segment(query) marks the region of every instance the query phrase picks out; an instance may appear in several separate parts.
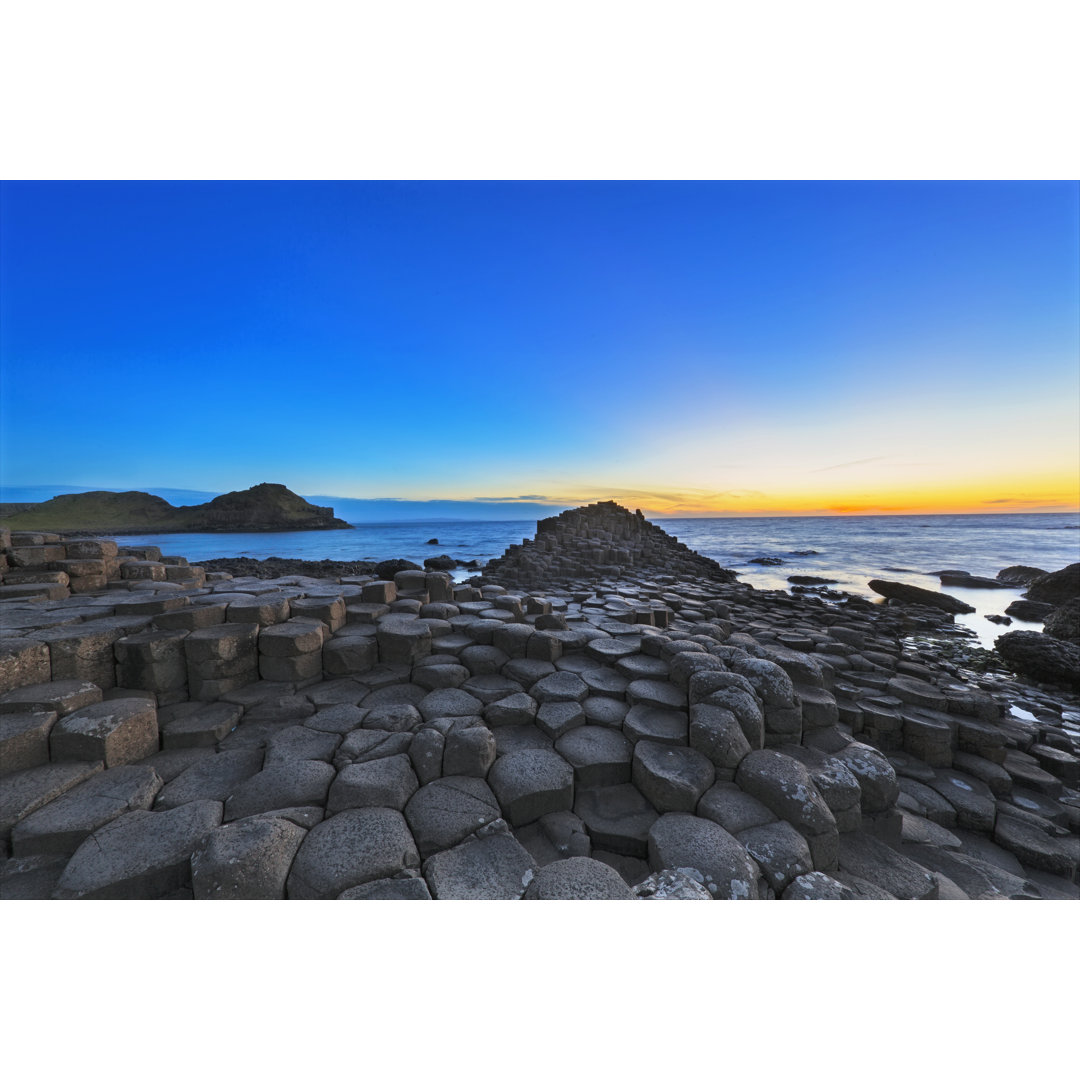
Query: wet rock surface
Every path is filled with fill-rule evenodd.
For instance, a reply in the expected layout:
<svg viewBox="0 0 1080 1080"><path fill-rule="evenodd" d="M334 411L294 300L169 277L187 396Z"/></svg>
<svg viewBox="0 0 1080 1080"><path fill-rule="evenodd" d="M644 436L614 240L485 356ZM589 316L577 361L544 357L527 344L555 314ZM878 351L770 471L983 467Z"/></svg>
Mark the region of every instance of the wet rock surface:
<svg viewBox="0 0 1080 1080"><path fill-rule="evenodd" d="M756 591L632 513L600 503L543 522L534 542L511 549L479 578L457 584L432 561L329 567L324 578L297 567L236 564L232 574L164 562L155 549L89 553L45 535L23 546L21 574L63 560L82 592L51 580L5 595L0 719L0 896L13 898L382 899L830 899L1077 898L1080 857L1080 707L1068 618L1072 577L1013 567L1007 584L1044 582L1050 612L1063 611L1064 638L1025 631L1004 635L996 654L970 648L922 592L884 604ZM93 576L108 558L103 588Z"/></svg>

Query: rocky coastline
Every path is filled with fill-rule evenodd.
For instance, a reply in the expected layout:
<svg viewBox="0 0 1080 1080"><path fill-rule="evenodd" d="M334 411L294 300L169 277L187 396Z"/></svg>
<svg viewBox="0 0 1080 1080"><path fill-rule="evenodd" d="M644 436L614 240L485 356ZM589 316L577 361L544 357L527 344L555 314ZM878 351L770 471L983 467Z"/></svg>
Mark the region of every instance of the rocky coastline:
<svg viewBox="0 0 1080 1080"><path fill-rule="evenodd" d="M878 605L857 597L758 591L621 506L601 502L541 522L534 541L514 546L465 583L432 566L271 560L190 565L154 549L0 529L6 580L0 588L0 897L20 899L1077 899L1080 895L1080 695L1066 677L1074 666L1075 568L1030 579L1030 602L1049 603L1059 635L1014 632L1015 649L978 650L953 626L953 613L909 593Z"/></svg>

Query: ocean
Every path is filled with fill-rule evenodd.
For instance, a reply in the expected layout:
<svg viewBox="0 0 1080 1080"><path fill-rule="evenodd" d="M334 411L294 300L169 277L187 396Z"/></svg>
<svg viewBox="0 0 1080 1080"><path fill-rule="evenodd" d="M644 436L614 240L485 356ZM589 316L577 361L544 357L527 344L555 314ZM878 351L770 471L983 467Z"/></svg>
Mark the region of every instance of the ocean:
<svg viewBox="0 0 1080 1080"><path fill-rule="evenodd" d="M1006 566L1021 564L1053 571L1080 559L1080 515L1074 513L1026 514L737 518L654 519L657 524L695 550L738 572L739 578L759 589L789 589L788 575L812 575L834 579L834 589L880 600L866 585L871 578L882 577L953 594L977 608L974 615L957 616L957 621L973 629L987 648L1002 631L1039 626L1020 622L1004 628L986 620L987 614L1000 614L1023 590L942 588L933 572L950 568L992 578ZM357 525L352 531L215 534L177 534L118 537L120 544L159 546L165 555L184 555L193 563L212 558L246 556L260 559L273 556L311 560L377 560L400 557L418 562L435 554L448 554L461 561L485 561L535 534L535 523L524 521L431 521ZM780 558L780 565L762 566L749 561L761 557ZM468 577L473 571L458 570L457 578Z"/></svg>

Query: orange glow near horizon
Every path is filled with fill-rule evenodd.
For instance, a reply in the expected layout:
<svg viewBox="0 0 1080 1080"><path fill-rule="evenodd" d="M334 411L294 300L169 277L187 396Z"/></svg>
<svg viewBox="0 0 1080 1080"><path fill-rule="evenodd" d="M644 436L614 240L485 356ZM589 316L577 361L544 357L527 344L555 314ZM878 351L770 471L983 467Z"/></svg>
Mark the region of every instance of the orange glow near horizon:
<svg viewBox="0 0 1080 1080"><path fill-rule="evenodd" d="M610 499L654 517L765 516L812 516L1080 512L1080 474L1030 478L1003 477L999 480L964 484L953 482L863 490L837 488L812 491L758 491L714 493L703 491L672 491L592 488L544 500L554 505L576 505Z"/></svg>

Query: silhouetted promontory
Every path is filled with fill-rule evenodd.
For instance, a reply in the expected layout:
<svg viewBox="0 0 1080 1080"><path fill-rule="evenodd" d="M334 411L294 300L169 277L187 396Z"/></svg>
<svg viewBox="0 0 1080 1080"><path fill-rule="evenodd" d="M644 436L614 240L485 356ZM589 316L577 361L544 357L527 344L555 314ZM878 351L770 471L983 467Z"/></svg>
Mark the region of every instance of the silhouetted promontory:
<svg viewBox="0 0 1080 1080"><path fill-rule="evenodd" d="M103 491L61 495L6 518L5 526L15 530L41 529L60 532L135 534L194 532L263 532L341 529L353 528L348 523L335 517L332 508L315 506L280 484L262 483L245 490L223 494L204 504L176 507L160 497L137 491L119 493Z"/></svg>

